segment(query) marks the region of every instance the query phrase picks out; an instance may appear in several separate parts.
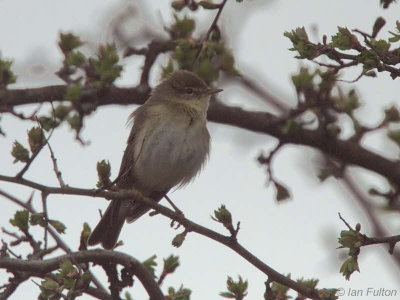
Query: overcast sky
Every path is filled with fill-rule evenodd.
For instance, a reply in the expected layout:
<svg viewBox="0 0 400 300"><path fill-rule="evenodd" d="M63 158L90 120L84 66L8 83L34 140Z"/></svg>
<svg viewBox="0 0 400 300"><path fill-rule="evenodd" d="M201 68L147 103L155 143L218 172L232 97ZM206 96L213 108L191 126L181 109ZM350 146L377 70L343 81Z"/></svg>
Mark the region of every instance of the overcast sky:
<svg viewBox="0 0 400 300"><path fill-rule="evenodd" d="M353 275L349 283L338 272L342 261L336 249L339 232L345 228L336 215L339 211L352 224L359 222L363 225L363 232L369 234L370 226L361 209L338 183L331 179L320 185L315 166L318 155L317 151L302 147L285 146L274 160L275 176L291 188L292 200L276 204L273 188L265 185L266 179L265 170L257 165L256 158L261 151L268 153L277 142L274 138L223 125L210 123L209 128L212 138L212 151L210 160L199 178L186 188L170 193L171 197L189 219L225 234L223 227L209 219L213 210L224 203L232 213L235 221L241 221L239 241L267 264L284 274L291 273L293 278L320 278L319 287L332 288L342 287L356 289L379 288L396 289L400 295L399 269L391 266L392 262L385 249L374 246L363 248L359 261L361 272ZM293 58L294 53L287 50L291 45L282 32L304 25L307 29L317 28L314 40L325 34L333 35L338 25L370 31L376 17L382 16L388 21L383 33L395 28L398 5L389 10L380 9L378 0L330 1L313 0L245 1L240 4L230 0L222 15L222 27L227 34L229 46L233 49L239 68L292 103L294 92L289 76L299 68L299 61ZM56 1L52 0L30 1L0 0L0 49L2 57L14 59L19 79L15 87L32 87L62 83L53 73L60 67L62 56L56 44L60 31L72 31L90 40L91 45L113 41L110 30L114 14L122 11L131 5L138 5L140 11L147 9L131 26L149 26L162 35L162 27L170 22L172 16L168 1L125 1L85 0ZM175 231L169 227L169 220L161 216L145 216L133 224L125 226L121 235L125 245L119 249L143 261L155 253L161 263L163 258L171 254L179 255L182 266L164 282L164 287L183 285L193 290L192 300L218 299L218 293L225 290L226 275L235 277L239 274L249 281L249 299L262 299L266 276L230 250L194 233L188 235L182 247L178 249L171 246L171 239L182 230ZM51 140L65 181L73 187L93 188L97 182L96 162L107 158L112 164L112 175L116 176L129 131L125 125L127 117L135 107L115 107L102 108L86 119L83 137L92 143L84 148L73 140L73 134L65 125L56 130ZM68 196L49 196L49 217L63 221L68 228L64 239L76 250L79 244L79 235L84 221L94 226L99 219L98 209L105 209L107 200ZM397 101L400 89L398 82L392 81L387 74L381 73L377 79L363 79L356 84L365 105L356 113L366 124L375 125L382 117L382 108ZM26 132L32 125L4 116L1 120L1 126L8 136L0 139L0 174L13 175L21 168L22 164L12 164L10 153L12 141L16 139L26 144ZM26 176L30 179L51 185L57 185L47 148L39 156ZM271 110L253 96L234 85L226 85L222 98L226 103L237 104L249 108ZM123 59L124 74L117 84L127 86L136 84L142 62L141 58ZM379 134L374 134L363 141L369 148L391 157L399 157L396 148ZM39 289L28 281L10 299L34 299ZM5 225L17 208L1 198L2 207L0 214L0 224ZM0 183L0 187L26 200L32 191L15 185ZM215 11L199 12L199 31L203 30L211 23ZM389 222L388 229L398 232L400 222L387 213L383 215ZM385 182L372 174L362 173L363 178L380 187ZM139 283L130 291L135 299L146 299ZM345 74L345 79L354 79L359 73L355 70ZM152 74L153 84L159 79L157 67ZM36 193L36 207L40 209L39 197ZM157 62L165 63L165 58Z"/></svg>

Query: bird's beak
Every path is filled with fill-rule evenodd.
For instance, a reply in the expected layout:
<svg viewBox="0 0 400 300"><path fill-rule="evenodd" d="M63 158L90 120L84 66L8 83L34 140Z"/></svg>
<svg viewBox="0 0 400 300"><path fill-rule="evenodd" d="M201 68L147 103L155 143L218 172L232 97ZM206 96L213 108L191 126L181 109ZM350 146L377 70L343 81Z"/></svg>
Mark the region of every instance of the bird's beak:
<svg viewBox="0 0 400 300"><path fill-rule="evenodd" d="M205 90L204 93L204 94L209 95L217 94L218 93L223 91L223 89L219 89L209 88Z"/></svg>

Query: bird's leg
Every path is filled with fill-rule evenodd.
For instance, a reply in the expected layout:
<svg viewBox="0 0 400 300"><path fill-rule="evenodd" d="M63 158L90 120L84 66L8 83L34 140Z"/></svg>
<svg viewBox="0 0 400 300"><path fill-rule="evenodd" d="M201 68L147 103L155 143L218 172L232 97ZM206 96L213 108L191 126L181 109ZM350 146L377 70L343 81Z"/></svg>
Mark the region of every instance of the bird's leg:
<svg viewBox="0 0 400 300"><path fill-rule="evenodd" d="M177 214L182 215L183 215L183 213L173 202L169 197L170 196L166 195L164 196L167 201L172 207Z"/></svg>
<svg viewBox="0 0 400 300"><path fill-rule="evenodd" d="M177 226L175 229L179 228L181 224L180 224L179 220L185 218L184 214L183 213L173 202L169 197L170 196L166 195L164 196L168 203L171 205L175 212L176 216L172 219L171 226L172 228L175 224L175 222L178 222Z"/></svg>

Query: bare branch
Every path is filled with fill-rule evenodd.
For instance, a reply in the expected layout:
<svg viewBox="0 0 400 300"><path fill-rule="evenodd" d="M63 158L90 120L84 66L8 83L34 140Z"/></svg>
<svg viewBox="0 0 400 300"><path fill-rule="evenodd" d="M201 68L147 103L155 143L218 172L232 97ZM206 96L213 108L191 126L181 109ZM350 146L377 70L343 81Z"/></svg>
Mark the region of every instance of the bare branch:
<svg viewBox="0 0 400 300"><path fill-rule="evenodd" d="M62 174L58 166L57 161L57 160L50 144L47 139L47 145L50 152L51 159L53 164L53 169L57 179L60 185L60 187L65 187L66 185L62 177Z"/></svg>

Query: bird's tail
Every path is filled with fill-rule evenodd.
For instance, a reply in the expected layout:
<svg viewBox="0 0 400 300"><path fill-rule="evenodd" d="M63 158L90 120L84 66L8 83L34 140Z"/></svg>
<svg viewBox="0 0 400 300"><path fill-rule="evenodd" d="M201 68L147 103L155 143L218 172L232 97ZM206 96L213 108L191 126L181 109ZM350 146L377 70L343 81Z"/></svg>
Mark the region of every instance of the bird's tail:
<svg viewBox="0 0 400 300"><path fill-rule="evenodd" d="M97 225L92 232L88 239L88 245L92 246L100 244L106 249L113 249L117 243L119 235L125 221L125 217L119 213L120 209L120 200L113 200L109 205L106 211Z"/></svg>
<svg viewBox="0 0 400 300"><path fill-rule="evenodd" d="M126 219L128 223L132 223L149 211L151 209L142 203L129 200L112 200L104 214L99 222L92 232L88 239L88 246L92 246L100 244L106 249L113 249L118 241L119 235ZM158 203L168 191L162 192L152 192L149 197Z"/></svg>

